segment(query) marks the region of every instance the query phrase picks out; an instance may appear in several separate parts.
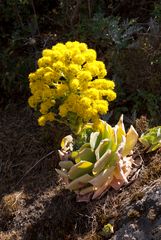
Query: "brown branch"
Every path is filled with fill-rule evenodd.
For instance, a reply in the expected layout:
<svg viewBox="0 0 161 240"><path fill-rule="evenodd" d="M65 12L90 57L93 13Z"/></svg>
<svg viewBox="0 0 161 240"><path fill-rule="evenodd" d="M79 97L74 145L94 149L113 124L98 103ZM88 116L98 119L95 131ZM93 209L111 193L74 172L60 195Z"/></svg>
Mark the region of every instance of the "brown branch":
<svg viewBox="0 0 161 240"><path fill-rule="evenodd" d="M76 5L72 16L70 22L71 27L72 26L75 19L78 13L80 6L82 2L82 0L77 0L77 4Z"/></svg>
<svg viewBox="0 0 161 240"><path fill-rule="evenodd" d="M40 32L38 23L36 11L35 7L34 2L33 0L29 0L31 1L32 8L34 13L34 17L35 23L37 30L39 36L40 34Z"/></svg>

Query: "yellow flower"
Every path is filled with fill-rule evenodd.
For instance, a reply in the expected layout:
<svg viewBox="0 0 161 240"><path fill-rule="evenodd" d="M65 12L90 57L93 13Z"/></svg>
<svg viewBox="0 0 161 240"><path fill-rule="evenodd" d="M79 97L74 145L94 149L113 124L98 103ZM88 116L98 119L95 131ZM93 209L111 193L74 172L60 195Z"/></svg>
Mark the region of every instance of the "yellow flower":
<svg viewBox="0 0 161 240"><path fill-rule="evenodd" d="M53 112L48 112L50 113L46 114L46 119L49 121L54 121L55 117Z"/></svg>
<svg viewBox="0 0 161 240"><path fill-rule="evenodd" d="M47 114L48 110L54 105L55 101L52 101L48 99L48 100L45 101L40 104L40 112L43 114Z"/></svg>
<svg viewBox="0 0 161 240"><path fill-rule="evenodd" d="M78 90L79 86L79 80L75 78L73 79L71 79L69 83L69 86L72 92L73 90L74 92Z"/></svg>
<svg viewBox="0 0 161 240"><path fill-rule="evenodd" d="M90 107L91 103L91 99L87 97L82 97L80 100L80 104L83 108L85 111L85 109ZM85 113L85 112L84 111L84 113Z"/></svg>
<svg viewBox="0 0 161 240"><path fill-rule="evenodd" d="M108 101L112 101L115 100L116 96L116 93L110 89L106 90L100 90L100 94L102 97L106 97Z"/></svg>
<svg viewBox="0 0 161 240"><path fill-rule="evenodd" d="M46 102L42 102L40 106L40 111L42 114L46 114L47 113L49 108L48 107L45 103Z"/></svg>
<svg viewBox="0 0 161 240"><path fill-rule="evenodd" d="M89 62L91 63L86 63L84 66L85 70L91 71L89 72L91 73L93 77L98 76L100 74L99 69L95 63L96 62Z"/></svg>
<svg viewBox="0 0 161 240"><path fill-rule="evenodd" d="M58 50L53 50L51 56L52 61L55 62L61 60L62 56L61 52Z"/></svg>
<svg viewBox="0 0 161 240"><path fill-rule="evenodd" d="M96 61L95 63L99 70L98 78L104 78L107 74L106 67L105 69L105 64L101 61Z"/></svg>
<svg viewBox="0 0 161 240"><path fill-rule="evenodd" d="M80 43L79 46L80 51L83 52L87 50L87 44L83 43Z"/></svg>
<svg viewBox="0 0 161 240"><path fill-rule="evenodd" d="M84 52L84 55L86 62L91 62L95 60L96 60L97 54L96 56L96 51L92 49L88 49L88 50Z"/></svg>
<svg viewBox="0 0 161 240"><path fill-rule="evenodd" d="M30 96L28 100L29 105L33 108L35 108L37 106L37 102L34 97L35 96Z"/></svg>
<svg viewBox="0 0 161 240"><path fill-rule="evenodd" d="M45 126L46 120L46 118L44 114L43 116L39 117L38 120L38 124L41 126Z"/></svg>
<svg viewBox="0 0 161 240"><path fill-rule="evenodd" d="M104 126L101 120L97 117L93 119L93 123L94 123L92 128L93 128L94 131L97 131L102 132L102 131L104 128Z"/></svg>
<svg viewBox="0 0 161 240"><path fill-rule="evenodd" d="M91 83L91 87L94 87L98 89L106 89L104 90L110 89L114 89L115 85L113 81L105 79L96 79L92 82Z"/></svg>
<svg viewBox="0 0 161 240"><path fill-rule="evenodd" d="M75 41L75 42L68 41L65 45L68 49L77 48L79 47L79 42Z"/></svg>
<svg viewBox="0 0 161 240"><path fill-rule="evenodd" d="M76 54L78 55L74 55L72 59L72 61L76 64L77 64L81 65L85 63L85 57L81 54Z"/></svg>
<svg viewBox="0 0 161 240"><path fill-rule="evenodd" d="M95 106L99 113L101 114L105 114L108 110L108 102L105 100L97 100L95 101L96 105Z"/></svg>
<svg viewBox="0 0 161 240"><path fill-rule="evenodd" d="M75 64L70 64L67 71L67 77L71 78L76 77L76 75L80 72L81 68L79 65Z"/></svg>
<svg viewBox="0 0 161 240"><path fill-rule="evenodd" d="M44 75L45 71L46 70L42 67L40 68L38 68L35 73L38 79L42 79Z"/></svg>
<svg viewBox="0 0 161 240"><path fill-rule="evenodd" d="M105 69L105 64L101 61L96 61L95 63L99 69L100 70Z"/></svg>
<svg viewBox="0 0 161 240"><path fill-rule="evenodd" d="M77 76L79 80L85 82L83 81L87 82L91 80L92 80L92 76L90 72L88 71L82 71L80 72L79 72L78 76Z"/></svg>
<svg viewBox="0 0 161 240"><path fill-rule="evenodd" d="M66 95L68 93L69 89L68 85L66 84L57 84L56 87L55 94L55 98L59 98Z"/></svg>
<svg viewBox="0 0 161 240"><path fill-rule="evenodd" d="M55 117L54 118L54 113L50 112L48 113L43 115L38 118L38 123L40 126L44 126L45 125L47 121L54 121Z"/></svg>
<svg viewBox="0 0 161 240"><path fill-rule="evenodd" d="M84 92L84 96L85 95L89 97L94 100L99 99L100 94L99 90L98 90L95 88L91 88L87 90Z"/></svg>
<svg viewBox="0 0 161 240"><path fill-rule="evenodd" d="M110 89L108 89L107 92L107 99L108 101L112 101L116 99L116 93Z"/></svg>
<svg viewBox="0 0 161 240"><path fill-rule="evenodd" d="M65 68L65 66L62 61L58 61L54 63L53 62L53 66L52 64L54 70L57 72L63 72Z"/></svg>
<svg viewBox="0 0 161 240"><path fill-rule="evenodd" d="M61 117L65 117L67 115L68 111L67 105L65 104L61 105L59 107L59 114Z"/></svg>
<svg viewBox="0 0 161 240"><path fill-rule="evenodd" d="M34 82L36 79L36 74L34 73L30 73L29 76L29 80L30 82Z"/></svg>
<svg viewBox="0 0 161 240"><path fill-rule="evenodd" d="M52 63L51 57L49 56L45 56L41 58L38 60L38 65L39 67L43 67L50 66Z"/></svg>
<svg viewBox="0 0 161 240"><path fill-rule="evenodd" d="M99 71L98 78L104 78L107 74L107 73L106 69L103 69Z"/></svg>
<svg viewBox="0 0 161 240"><path fill-rule="evenodd" d="M57 72L56 74L53 70L53 72L46 72L44 75L44 82L49 85L53 82L58 80L60 76Z"/></svg>
<svg viewBox="0 0 161 240"><path fill-rule="evenodd" d="M66 46L62 43L58 43L52 47L52 50L58 50L62 52L65 50L66 50Z"/></svg>
<svg viewBox="0 0 161 240"><path fill-rule="evenodd" d="M45 57L51 57L53 53L54 52L50 49L44 49L42 52L42 56Z"/></svg>
<svg viewBox="0 0 161 240"><path fill-rule="evenodd" d="M88 122L99 122L99 115L108 112L108 102L112 101L116 98L116 94L113 90L115 86L114 82L103 78L107 73L104 62L95 60L97 56L95 50L89 49L85 43L79 43L78 41L72 42L68 41L66 44L60 43L53 46L52 49L43 49L42 56L38 61L38 69L29 75L30 87L32 95L28 101L30 106L37 109L43 115L38 118L39 125L44 126L47 121L54 121L57 115L60 120L62 117L64 122L66 119L71 127L74 122L79 120L80 124L85 124ZM76 129L74 125L72 129Z"/></svg>

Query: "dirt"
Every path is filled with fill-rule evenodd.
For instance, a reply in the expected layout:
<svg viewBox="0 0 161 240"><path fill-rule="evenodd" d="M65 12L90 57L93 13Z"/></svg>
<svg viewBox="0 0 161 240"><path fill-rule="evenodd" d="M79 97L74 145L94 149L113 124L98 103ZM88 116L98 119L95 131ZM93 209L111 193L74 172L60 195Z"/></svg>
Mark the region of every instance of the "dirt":
<svg viewBox="0 0 161 240"><path fill-rule="evenodd" d="M116 239L114 234L121 230L122 226L131 220L131 215L136 219L141 217L141 213L130 207L145 197L149 187L157 181L157 184L161 182L160 178L161 174L161 153L159 152L148 154L142 153L138 146L137 151L138 157L143 159L143 164L136 180L126 187L117 192L113 190L109 190L101 199L87 203L77 203L75 194L65 190L65 186L54 170L58 165L58 150L61 138L67 133L67 129L63 129L59 126L43 128L39 127L33 112L26 106L8 105L8 107L0 110L1 115L0 124L0 216L0 240L82 240ZM102 227L109 222L114 228L114 233L102 234ZM148 216L152 218L154 214L152 209ZM129 211L125 211L126 207ZM120 240L125 238L121 237Z"/></svg>

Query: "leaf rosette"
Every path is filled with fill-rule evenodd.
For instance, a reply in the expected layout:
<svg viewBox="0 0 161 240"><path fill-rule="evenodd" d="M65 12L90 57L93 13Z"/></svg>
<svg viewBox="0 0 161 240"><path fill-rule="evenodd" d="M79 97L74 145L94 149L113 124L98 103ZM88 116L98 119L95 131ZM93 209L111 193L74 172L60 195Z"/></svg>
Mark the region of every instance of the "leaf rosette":
<svg viewBox="0 0 161 240"><path fill-rule="evenodd" d="M147 132L143 133L139 139L139 140L143 145L146 151L147 149L147 152L151 152L156 150L160 148L161 148L161 126L156 126L158 127L150 128Z"/></svg>
<svg viewBox="0 0 161 240"><path fill-rule="evenodd" d="M128 183L128 177L131 172L133 162L134 162L132 155L133 151L132 151L138 139L138 135L136 131L133 126L130 127L127 133L126 133L123 121L123 114L120 118L118 123L112 128L106 121L101 121L99 131L91 132L89 142L84 144L76 151L71 151L67 146L71 144L71 139L68 135L65 142L63 138L62 150L59 152L61 159L59 165L62 169L56 169L59 175L61 175L67 184L66 188L72 191L76 192L78 201L89 201L89 199L95 199L99 197L104 193L111 187L116 190L120 189L122 185ZM66 140L70 138L70 141Z"/></svg>

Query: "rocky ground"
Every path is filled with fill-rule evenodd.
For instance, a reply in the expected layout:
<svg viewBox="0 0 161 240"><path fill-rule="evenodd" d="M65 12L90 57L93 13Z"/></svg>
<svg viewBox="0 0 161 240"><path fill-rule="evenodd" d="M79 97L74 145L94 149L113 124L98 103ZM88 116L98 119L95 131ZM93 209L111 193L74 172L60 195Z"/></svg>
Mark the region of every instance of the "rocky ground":
<svg viewBox="0 0 161 240"><path fill-rule="evenodd" d="M0 109L1 118L0 121L0 240L91 240L107 239L116 240L161 240L161 152L159 151L147 155L137 148L136 154L139 159L143 160L137 179L127 186L123 188L118 192L111 190L99 200L88 203L77 203L75 200L75 195L66 190L54 170L58 163L57 149L59 148L60 141L66 130L56 126L55 129L38 127L36 120L31 110L24 106L9 105L6 109ZM115 232L108 232L104 233L102 229L107 224L111 224Z"/></svg>

